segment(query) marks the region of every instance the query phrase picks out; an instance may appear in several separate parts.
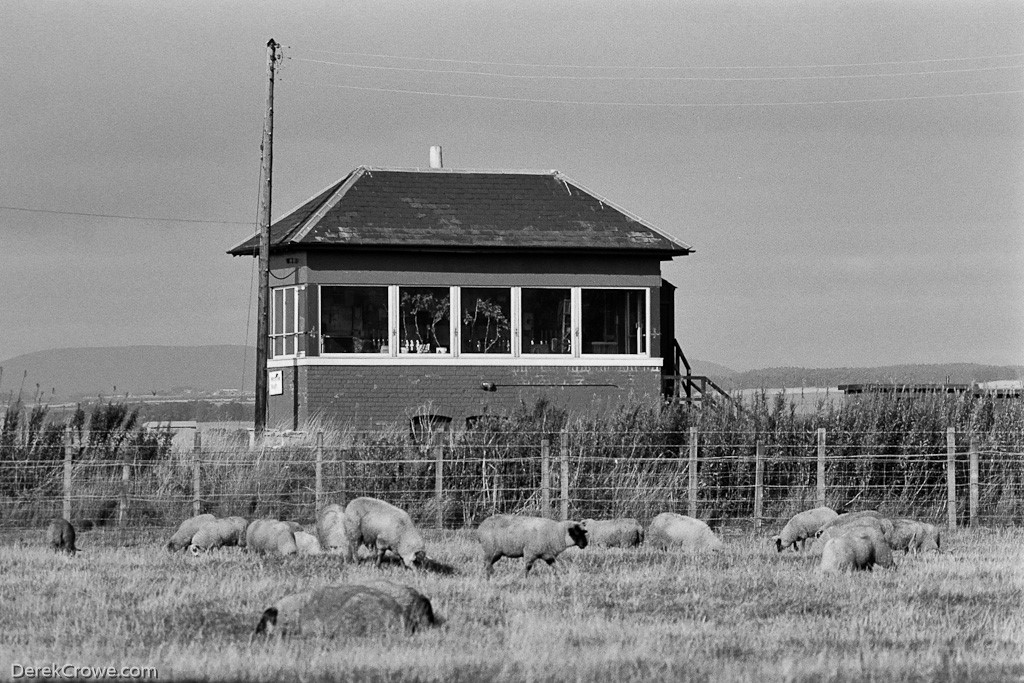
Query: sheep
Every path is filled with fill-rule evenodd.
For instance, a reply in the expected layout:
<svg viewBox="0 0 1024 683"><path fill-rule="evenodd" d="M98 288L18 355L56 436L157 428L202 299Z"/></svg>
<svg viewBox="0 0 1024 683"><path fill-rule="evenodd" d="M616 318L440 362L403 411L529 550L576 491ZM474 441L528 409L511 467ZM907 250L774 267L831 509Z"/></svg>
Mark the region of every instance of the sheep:
<svg viewBox="0 0 1024 683"><path fill-rule="evenodd" d="M780 533L772 539L778 552L782 552L786 548L793 547L795 551L798 541L800 544L800 550L806 550L806 543L808 538L814 538L816 534L822 527L838 517L838 513L826 506L820 507L798 513L789 520Z"/></svg>
<svg viewBox="0 0 1024 683"><path fill-rule="evenodd" d="M411 635L421 626L431 626L437 624L429 600L411 588L388 582L375 585L343 585L329 586L313 591L286 596L264 611L253 635L257 636L284 635L312 635L330 637L382 634L400 628Z"/></svg>
<svg viewBox="0 0 1024 683"><path fill-rule="evenodd" d="M828 539L824 544L818 572L831 573L856 570L871 570L875 565L887 568L894 568L895 564L892 557L892 551L880 529L869 526L852 527L846 534Z"/></svg>
<svg viewBox="0 0 1024 683"><path fill-rule="evenodd" d="M316 530L322 548L329 552L338 549L346 551L348 547L348 541L346 537L344 524L345 514L344 510L339 504L329 504L318 514L316 525Z"/></svg>
<svg viewBox="0 0 1024 683"><path fill-rule="evenodd" d="M857 520L868 518L881 519L885 519L879 511L875 510L864 510L860 511L840 514L835 518L821 527L817 533L818 538L828 529L832 527L848 524Z"/></svg>
<svg viewBox="0 0 1024 683"><path fill-rule="evenodd" d="M649 525L646 536L647 542L655 547L665 549L672 547L679 547L691 553L695 553L707 551L718 551L724 549L724 544L714 533L706 523L701 520L671 512L664 512L656 516Z"/></svg>
<svg viewBox="0 0 1024 683"><path fill-rule="evenodd" d="M852 529L858 529L864 526L874 528L881 532L890 546L894 529L893 522L887 518L871 515L860 515L854 517L850 517L837 524L833 523L826 525L817 534L818 548L823 548L824 543L829 539L845 535ZM843 519L842 515L836 519Z"/></svg>
<svg viewBox="0 0 1024 683"><path fill-rule="evenodd" d="M577 521L556 522L547 518L499 514L487 518L477 527L476 536L482 546L485 572L488 578L492 575L495 562L503 557L524 558L525 572L524 577L528 575L534 564L540 558L552 567L557 556L568 548L576 546L582 549L588 546L588 534L584 525Z"/></svg>
<svg viewBox="0 0 1024 683"><path fill-rule="evenodd" d="M281 521L273 519L254 520L246 529L246 546L249 551L263 553L278 553L285 556L294 554L298 552L295 536L295 523Z"/></svg>
<svg viewBox="0 0 1024 683"><path fill-rule="evenodd" d="M295 531L294 536L298 554L303 555L316 555L321 554L322 548L317 536L305 531Z"/></svg>
<svg viewBox="0 0 1024 683"><path fill-rule="evenodd" d="M50 547L56 552L64 552L73 556L78 550L75 545L76 539L76 535L75 530L71 523L62 517L55 517L50 522L47 529L47 537Z"/></svg>
<svg viewBox="0 0 1024 683"><path fill-rule="evenodd" d="M644 530L641 524L634 518L619 518L606 520L585 519L582 523L586 527L588 538L588 543L595 546L612 547L634 547L640 545L644 539Z"/></svg>
<svg viewBox="0 0 1024 683"><path fill-rule="evenodd" d="M202 525L208 522L214 521L217 517L209 513L205 513L187 519L182 522L165 546L171 552L187 548L191 545L193 537Z"/></svg>
<svg viewBox="0 0 1024 683"><path fill-rule="evenodd" d="M911 519L902 518L893 520L894 529L889 540L893 550L902 550L907 553L913 553L932 551L941 552L940 545L941 541L939 529L934 525Z"/></svg>
<svg viewBox="0 0 1024 683"><path fill-rule="evenodd" d="M388 550L400 557L406 567L411 568L417 563L422 563L426 558L424 541L409 515L404 510L379 499L368 497L360 497L349 502L345 509L343 523L347 546L347 559L355 562L359 546L364 545L376 552L376 563L378 567L382 564L384 556Z"/></svg>
<svg viewBox="0 0 1024 683"><path fill-rule="evenodd" d="M189 549L194 555L200 552L225 546L244 546L248 521L241 517L234 516L225 518L217 519L203 523L194 534L189 545Z"/></svg>

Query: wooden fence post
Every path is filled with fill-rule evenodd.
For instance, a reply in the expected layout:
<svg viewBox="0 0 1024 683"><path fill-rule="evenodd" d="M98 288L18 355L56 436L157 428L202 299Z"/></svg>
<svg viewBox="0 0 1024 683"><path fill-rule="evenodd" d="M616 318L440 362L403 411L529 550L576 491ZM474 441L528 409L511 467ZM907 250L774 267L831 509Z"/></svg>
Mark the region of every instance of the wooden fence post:
<svg viewBox="0 0 1024 683"><path fill-rule="evenodd" d="M825 428L818 428L817 433L817 507L823 507L826 503L825 459L826 439L826 432Z"/></svg>
<svg viewBox="0 0 1024 683"><path fill-rule="evenodd" d="M764 468L764 442L759 440L756 442L755 457L754 509L754 523L755 531L760 529L762 525L763 511L763 496L764 492L763 488Z"/></svg>
<svg viewBox="0 0 1024 683"><path fill-rule="evenodd" d="M979 497L979 455L973 434L970 439L969 458L969 523L971 527L976 526L978 519Z"/></svg>
<svg viewBox="0 0 1024 683"><path fill-rule="evenodd" d="M201 500L200 459L202 448L202 439L201 434L197 428L194 437L192 472L193 500L192 504L193 512L193 516L199 515L201 510Z"/></svg>
<svg viewBox="0 0 1024 683"><path fill-rule="evenodd" d="M63 518L71 522L72 512L71 496L72 484L72 462L73 440L73 434L69 428L66 434L64 450L63 489Z"/></svg>
<svg viewBox="0 0 1024 683"><path fill-rule="evenodd" d="M344 506L348 497L348 468L347 464L349 451L349 447L341 447L337 452L340 463L338 499L340 505Z"/></svg>
<svg viewBox="0 0 1024 683"><path fill-rule="evenodd" d="M698 480L697 473L697 427L690 427L689 432L689 456L688 479L688 515L692 517L697 517L697 484Z"/></svg>
<svg viewBox="0 0 1024 683"><path fill-rule="evenodd" d="M550 486L550 441L547 437L543 437L541 444L541 517L551 518Z"/></svg>
<svg viewBox="0 0 1024 683"><path fill-rule="evenodd" d="M435 489L436 511L436 527L440 529L444 527L443 480L443 448L440 444L435 447Z"/></svg>
<svg viewBox="0 0 1024 683"><path fill-rule="evenodd" d="M947 448L947 524L949 529L956 529L957 524L956 519L956 493L955 486L956 482L955 467L955 427L949 427L946 434Z"/></svg>
<svg viewBox="0 0 1024 683"><path fill-rule="evenodd" d="M323 506L323 480L322 476L324 444L324 435L322 431L317 431L316 436L315 459L315 516L318 516Z"/></svg>
<svg viewBox="0 0 1024 683"><path fill-rule="evenodd" d="M118 511L118 527L122 529L126 526L129 501L128 495L130 472L130 465L123 462Z"/></svg>
<svg viewBox="0 0 1024 683"><path fill-rule="evenodd" d="M566 521L569 517L569 459L568 436L567 432L562 431L560 435L560 481L561 503L560 517L561 521Z"/></svg>

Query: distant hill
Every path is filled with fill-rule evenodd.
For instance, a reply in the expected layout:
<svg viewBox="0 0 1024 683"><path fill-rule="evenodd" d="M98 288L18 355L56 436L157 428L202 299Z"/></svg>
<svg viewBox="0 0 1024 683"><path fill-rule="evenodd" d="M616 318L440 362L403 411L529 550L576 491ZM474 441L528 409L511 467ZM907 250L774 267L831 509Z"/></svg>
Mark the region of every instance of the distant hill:
<svg viewBox="0 0 1024 683"><path fill-rule="evenodd" d="M0 401L21 391L25 400L32 400L38 391L47 400L60 400L131 395L137 396L199 394L204 395L231 390L252 392L255 382L255 350L239 345L217 345L213 346L139 346L55 349L23 355L0 362Z"/></svg>
<svg viewBox="0 0 1024 683"><path fill-rule="evenodd" d="M813 387L835 387L841 384L870 383L902 384L923 383L941 383L964 384L1002 380L1016 380L1024 377L1024 366L999 366L963 363L929 364L901 365L861 368L841 368L819 369L792 367L783 367L737 372L730 376L724 376L721 384L724 389L790 388ZM718 381L712 373L707 374Z"/></svg>

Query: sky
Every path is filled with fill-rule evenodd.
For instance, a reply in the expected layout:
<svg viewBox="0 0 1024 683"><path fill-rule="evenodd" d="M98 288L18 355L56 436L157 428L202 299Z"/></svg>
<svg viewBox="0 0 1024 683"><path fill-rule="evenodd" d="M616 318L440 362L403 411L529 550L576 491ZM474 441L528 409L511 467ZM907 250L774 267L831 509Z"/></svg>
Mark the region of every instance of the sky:
<svg viewBox="0 0 1024 683"><path fill-rule="evenodd" d="M44 349L80 346L254 344L254 260L224 253L255 232L268 39L282 43L284 59L276 81L272 215L280 216L358 166L427 167L429 146L442 145L445 167L470 169L554 169L695 248L695 253L663 265L663 275L677 286L677 338L688 357L743 370L778 366L841 367L960 362L1024 365L1024 2L921 1L566 1L126 2L7 0L0 11L6 42L0 90L0 360Z"/></svg>

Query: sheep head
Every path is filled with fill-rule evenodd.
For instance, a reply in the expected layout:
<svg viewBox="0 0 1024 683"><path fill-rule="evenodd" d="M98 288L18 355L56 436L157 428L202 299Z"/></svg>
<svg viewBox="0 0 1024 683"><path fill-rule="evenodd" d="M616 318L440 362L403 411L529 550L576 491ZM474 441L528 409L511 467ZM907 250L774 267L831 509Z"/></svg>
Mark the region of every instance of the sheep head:
<svg viewBox="0 0 1024 683"><path fill-rule="evenodd" d="M567 546L574 545L582 549L586 548L588 543L588 533L585 524L578 522L571 522L567 528Z"/></svg>

